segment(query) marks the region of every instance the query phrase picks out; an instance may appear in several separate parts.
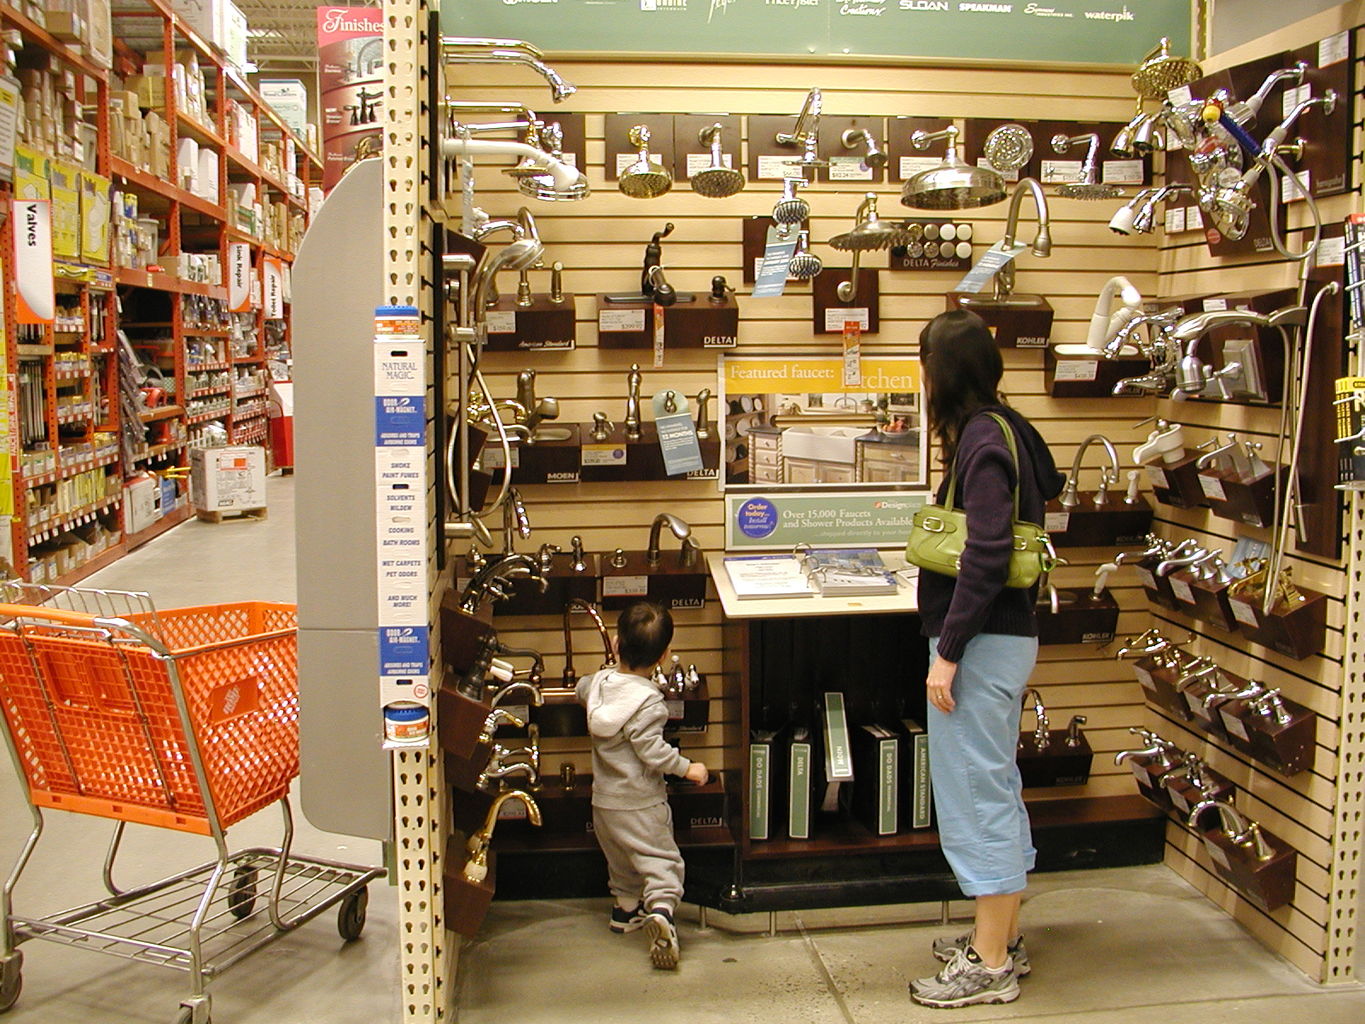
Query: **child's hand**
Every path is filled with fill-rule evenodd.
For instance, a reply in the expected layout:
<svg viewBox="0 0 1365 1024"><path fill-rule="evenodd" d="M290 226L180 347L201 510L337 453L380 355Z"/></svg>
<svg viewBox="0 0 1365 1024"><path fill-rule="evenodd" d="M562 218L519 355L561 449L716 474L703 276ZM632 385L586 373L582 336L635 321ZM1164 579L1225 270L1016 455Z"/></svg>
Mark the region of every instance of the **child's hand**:
<svg viewBox="0 0 1365 1024"><path fill-rule="evenodd" d="M688 781L698 785L705 785L709 779L709 774L707 769L701 762L691 762L684 776Z"/></svg>

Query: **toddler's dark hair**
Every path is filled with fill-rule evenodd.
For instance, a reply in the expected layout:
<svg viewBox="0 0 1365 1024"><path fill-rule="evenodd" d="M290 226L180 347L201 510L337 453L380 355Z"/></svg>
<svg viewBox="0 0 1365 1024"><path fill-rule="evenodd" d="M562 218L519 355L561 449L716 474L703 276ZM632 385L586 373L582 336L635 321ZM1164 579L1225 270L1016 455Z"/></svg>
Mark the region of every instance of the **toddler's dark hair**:
<svg viewBox="0 0 1365 1024"><path fill-rule="evenodd" d="M622 612L617 621L617 632L619 639L618 655L622 665L633 668L653 667L668 648L673 638L674 626L669 610L651 601L639 601L632 604Z"/></svg>

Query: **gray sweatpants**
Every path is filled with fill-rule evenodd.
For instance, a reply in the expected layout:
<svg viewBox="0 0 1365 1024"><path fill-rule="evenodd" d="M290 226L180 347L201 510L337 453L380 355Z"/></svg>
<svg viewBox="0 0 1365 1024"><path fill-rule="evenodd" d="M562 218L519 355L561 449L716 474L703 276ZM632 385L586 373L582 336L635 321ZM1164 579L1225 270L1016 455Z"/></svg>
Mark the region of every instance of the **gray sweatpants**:
<svg viewBox="0 0 1365 1024"><path fill-rule="evenodd" d="M684 863L674 838L671 806L665 801L651 807L637 810L621 810L593 807L594 832L607 861L609 888L620 907L630 910L642 901L647 909L663 906L673 913L683 894Z"/></svg>

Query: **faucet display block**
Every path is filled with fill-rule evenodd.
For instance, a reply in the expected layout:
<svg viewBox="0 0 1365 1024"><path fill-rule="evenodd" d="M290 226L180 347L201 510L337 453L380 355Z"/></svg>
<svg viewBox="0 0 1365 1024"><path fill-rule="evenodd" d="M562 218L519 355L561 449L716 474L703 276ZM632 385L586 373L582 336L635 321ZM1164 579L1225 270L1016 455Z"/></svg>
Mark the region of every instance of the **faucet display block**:
<svg viewBox="0 0 1365 1024"><path fill-rule="evenodd" d="M1296 883L1297 851L1263 828L1262 836L1271 849L1271 857L1265 861L1259 861L1251 850L1235 843L1225 835L1219 828L1201 833L1205 847L1218 875L1254 903L1268 912L1293 902Z"/></svg>
<svg viewBox="0 0 1365 1024"><path fill-rule="evenodd" d="M1046 349L1050 343L1055 311L1047 299L1039 295L1016 294L998 299L980 293L950 292L945 295L947 310L966 309L978 315L993 330L997 344L1003 348L1023 348Z"/></svg>
<svg viewBox="0 0 1365 1024"><path fill-rule="evenodd" d="M481 737L485 721L492 709L485 703L459 692L449 673L437 693L438 744L446 755L470 761L475 757L481 746Z"/></svg>
<svg viewBox="0 0 1365 1024"><path fill-rule="evenodd" d="M1178 768L1166 776L1163 783L1172 806L1184 820L1195 805L1206 800L1232 802L1237 789L1230 779L1205 766L1202 770L1203 788L1196 785L1185 772Z"/></svg>
<svg viewBox="0 0 1365 1024"><path fill-rule="evenodd" d="M1208 507L1209 501L1199 483L1196 461L1201 453L1187 451L1185 457L1175 462L1146 465L1146 469L1153 485L1153 494L1157 501L1184 509Z"/></svg>
<svg viewBox="0 0 1365 1024"><path fill-rule="evenodd" d="M1172 670L1160 664L1153 657L1143 657L1134 662L1134 670L1137 680L1142 687L1146 698L1154 704L1169 711L1183 721L1187 722L1192 718L1192 714L1182 695L1175 687L1176 676Z"/></svg>
<svg viewBox="0 0 1365 1024"><path fill-rule="evenodd" d="M1138 356L1107 359L1098 354L1088 353L1082 345L1049 347L1045 350L1044 369L1046 385L1051 396L1071 398L1114 397L1113 389L1121 380L1143 376L1151 371L1151 361L1144 357ZM1150 401L1150 395L1135 393L1130 396Z"/></svg>
<svg viewBox="0 0 1365 1024"><path fill-rule="evenodd" d="M533 294L530 307L517 306L514 296L502 295L494 306L487 311L489 330L485 348L489 351L566 351L576 348L576 321L574 295L566 293L561 302L555 303L545 294Z"/></svg>
<svg viewBox="0 0 1365 1024"><path fill-rule="evenodd" d="M1237 699L1228 701L1218 709L1230 743L1259 762L1286 776L1290 776L1312 767L1316 744L1316 713L1295 702L1280 697L1284 721L1271 710L1265 711L1254 701Z"/></svg>
<svg viewBox="0 0 1365 1024"><path fill-rule="evenodd" d="M1219 686L1206 677L1191 680L1179 691L1189 713L1188 720L1191 725L1220 742L1227 743L1228 737L1219 714L1219 706L1226 701L1226 697L1221 695ZM1232 692L1233 687L1239 689L1246 684L1244 680L1229 673L1222 673L1221 688Z"/></svg>
<svg viewBox="0 0 1365 1024"><path fill-rule="evenodd" d="M646 551L625 551L626 565L619 567L611 565L611 554L600 555L602 579L602 608L609 610L622 610L635 600L646 598L670 608L701 608L705 602L709 577L704 557L699 554L695 566L680 565L680 553L674 540L672 549L661 551L660 564L652 567L648 565Z"/></svg>
<svg viewBox="0 0 1365 1024"><path fill-rule="evenodd" d="M506 600L493 602L492 607L494 617L506 615L560 615L569 599L578 598L590 602L596 601L598 568L596 555L585 555L586 570L582 572L575 572L571 569L573 558L569 552L561 552L553 555L552 567L547 571L541 570L547 587L542 594L536 581L520 578L512 581L511 594ZM497 562L500 556L491 555L488 561Z"/></svg>
<svg viewBox="0 0 1365 1024"><path fill-rule="evenodd" d="M657 425L651 422L641 424L641 439L627 442L627 454L628 480L716 479L720 458L720 442L716 425L712 424L712 437L698 441L705 469L698 472L675 476L668 475L658 440Z"/></svg>
<svg viewBox="0 0 1365 1024"><path fill-rule="evenodd" d="M546 437L529 444L522 440L515 440L510 447L514 479L517 485L551 483L580 483L580 469L582 461L580 425L576 424L560 424L553 422L544 422L538 428ZM495 482L501 480L504 463L501 445L491 444L485 448L482 465L491 472Z"/></svg>
<svg viewBox="0 0 1365 1024"><path fill-rule="evenodd" d="M1078 505L1070 507L1064 506L1055 498L1046 505L1045 525L1055 547L1111 547L1142 546L1151 528L1153 508L1145 499L1133 504L1125 502L1123 489L1115 484L1115 489L1108 491L1105 504L1095 505L1095 491L1080 491Z"/></svg>
<svg viewBox="0 0 1365 1024"><path fill-rule="evenodd" d="M491 624L491 611L485 606L477 616L459 608L459 588L452 587L447 589L441 600L440 616L443 660L447 671L463 676L473 668L482 650L496 639L495 632Z"/></svg>
<svg viewBox="0 0 1365 1024"><path fill-rule="evenodd" d="M1229 583L1215 579L1202 579L1184 568L1170 574L1168 578L1172 594L1178 603L1179 609L1226 632L1235 631L1236 625L1227 594Z"/></svg>
<svg viewBox="0 0 1365 1024"><path fill-rule="evenodd" d="M588 735L585 708L578 702L574 688L546 687L542 689L543 705L529 708L530 720L539 726L541 737L584 737ZM585 671L584 675L593 674Z"/></svg>
<svg viewBox="0 0 1365 1024"><path fill-rule="evenodd" d="M838 285L852 280L852 268L825 268L812 282L812 331L818 335L842 335L844 319L855 319L866 316L866 326L862 327L861 334L879 333L879 270L864 267L859 268L857 294L852 302L845 302L838 297Z"/></svg>
<svg viewBox="0 0 1365 1024"><path fill-rule="evenodd" d="M1253 477L1242 477L1228 472L1206 469L1199 472L1199 483L1211 510L1215 515L1259 527L1269 526L1273 522L1275 499L1275 484L1278 473L1282 488L1288 481L1287 467L1275 466Z"/></svg>
<svg viewBox="0 0 1365 1024"><path fill-rule="evenodd" d="M1183 607L1173 594L1169 576L1158 576L1155 571L1162 559L1157 556L1136 560L1132 564L1149 602L1172 611L1183 611Z"/></svg>
<svg viewBox="0 0 1365 1024"><path fill-rule="evenodd" d="M1046 745L1039 747L1032 731L1021 733L1016 754L1016 759L1024 788L1082 785L1088 782L1093 761L1093 751L1083 732L1079 732L1078 743L1070 745L1065 727L1051 731Z"/></svg>
<svg viewBox="0 0 1365 1024"><path fill-rule="evenodd" d="M496 854L490 851L487 859L488 869L486 877L480 882L472 882L464 877L463 872L467 859L466 843L469 837L457 830L449 838L447 844L448 853L442 888L445 927L471 939L476 935L489 909L496 887Z"/></svg>
<svg viewBox="0 0 1365 1024"><path fill-rule="evenodd" d="M1113 596L1107 590L1097 598L1090 589L1058 589L1059 605L1057 611L1053 611L1049 600L1040 601L1037 610L1040 645L1055 645L1097 643L1108 643L1115 638L1119 609Z"/></svg>
<svg viewBox="0 0 1365 1024"><path fill-rule="evenodd" d="M1321 651L1325 642L1326 612L1326 595L1299 587L1303 600L1286 609L1276 609L1267 615L1262 612L1260 600L1250 601L1234 595L1229 598L1230 606L1239 630L1244 637L1296 660L1305 659Z"/></svg>
<svg viewBox="0 0 1365 1024"><path fill-rule="evenodd" d="M1160 761L1154 758L1133 758L1128 763L1137 784L1140 795L1154 805L1164 810L1170 810L1173 806L1170 793L1162 783L1162 777L1173 769L1162 765Z"/></svg>
<svg viewBox="0 0 1365 1024"><path fill-rule="evenodd" d="M723 301L713 301L708 291L700 290L692 294L695 299L663 308L665 349L731 349L738 345L738 304L733 293L728 293ZM598 326L598 347L605 349L654 349L655 307L653 302L608 302L605 293L596 295Z"/></svg>

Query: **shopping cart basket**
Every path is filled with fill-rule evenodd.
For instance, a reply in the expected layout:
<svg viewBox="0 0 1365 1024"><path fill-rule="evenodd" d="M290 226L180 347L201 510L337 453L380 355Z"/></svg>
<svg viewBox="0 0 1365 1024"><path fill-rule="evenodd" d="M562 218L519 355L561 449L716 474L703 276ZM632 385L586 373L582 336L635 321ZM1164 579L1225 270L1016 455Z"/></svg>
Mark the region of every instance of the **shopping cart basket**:
<svg viewBox="0 0 1365 1024"><path fill-rule="evenodd" d="M294 825L287 792L298 771L296 616L294 605L252 602L157 611L145 594L6 583L0 602L0 705L11 755L27 790L34 826L0 894L0 1013L15 1003L22 985L22 942L43 939L189 972L192 992L181 1002L175 1024L210 1024L209 981L238 960L333 906L339 906L338 928L343 940L358 939L365 922L368 883L385 872L290 853ZM42 834L45 807L116 819L102 874L108 897L41 918L14 913L14 889ZM214 861L125 891L114 884L113 865L128 821L211 837L218 851ZM228 853L224 830L275 801L284 813L284 835L279 849L259 847ZM257 908L258 877L264 877L269 893Z"/></svg>

